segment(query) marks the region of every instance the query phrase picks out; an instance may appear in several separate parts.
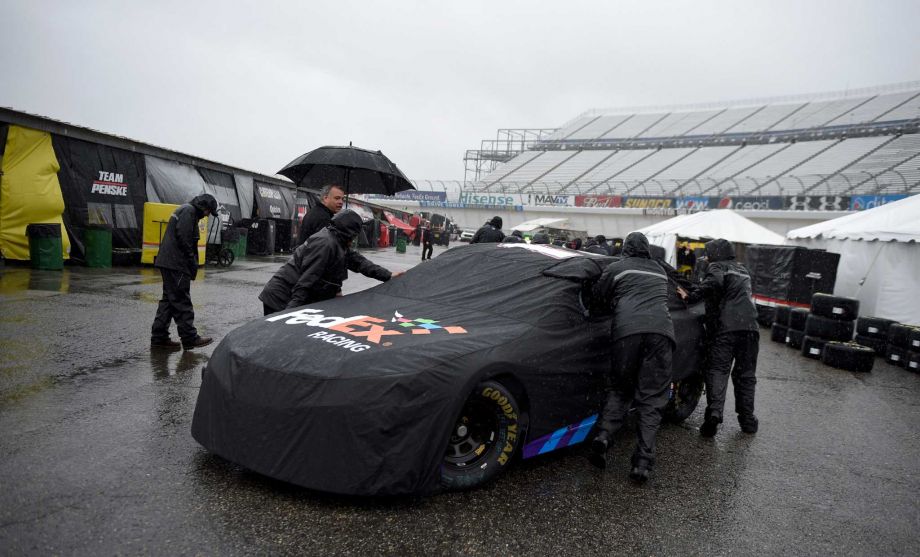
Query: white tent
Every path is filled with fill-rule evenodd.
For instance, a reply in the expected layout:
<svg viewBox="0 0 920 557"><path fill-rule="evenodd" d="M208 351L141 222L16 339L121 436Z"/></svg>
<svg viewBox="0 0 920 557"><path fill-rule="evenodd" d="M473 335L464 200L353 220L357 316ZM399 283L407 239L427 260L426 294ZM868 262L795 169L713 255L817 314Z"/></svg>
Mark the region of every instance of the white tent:
<svg viewBox="0 0 920 557"><path fill-rule="evenodd" d="M734 243L775 245L786 244L785 239L780 235L728 209L721 209L677 216L639 230L648 238L651 244L663 247L666 252L665 260L672 265L676 265L676 245L678 237L702 240L723 238Z"/></svg>
<svg viewBox="0 0 920 557"><path fill-rule="evenodd" d="M920 325L920 194L878 207L843 217L790 231L787 235L790 243L811 248L825 249L841 255L834 294L860 299L860 315L883 317L905 323Z"/></svg>

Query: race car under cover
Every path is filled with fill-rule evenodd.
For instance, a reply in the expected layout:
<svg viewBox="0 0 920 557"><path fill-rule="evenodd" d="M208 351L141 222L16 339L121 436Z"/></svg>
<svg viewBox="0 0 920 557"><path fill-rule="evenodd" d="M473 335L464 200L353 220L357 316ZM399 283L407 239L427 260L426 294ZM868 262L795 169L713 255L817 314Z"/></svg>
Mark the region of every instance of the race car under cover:
<svg viewBox="0 0 920 557"><path fill-rule="evenodd" d="M422 493L477 486L495 477L518 455L527 459L586 440L602 401L604 372L609 368L610 314L596 308L590 288L613 258L542 245L518 244L479 244L451 249L392 280L362 292L273 314L237 328L222 340L205 368L192 424L192 436L209 451L259 473L320 491L368 495ZM682 420L694 410L702 387L699 372L703 314L701 305L686 308L675 294L669 303L678 339L670 417Z"/></svg>

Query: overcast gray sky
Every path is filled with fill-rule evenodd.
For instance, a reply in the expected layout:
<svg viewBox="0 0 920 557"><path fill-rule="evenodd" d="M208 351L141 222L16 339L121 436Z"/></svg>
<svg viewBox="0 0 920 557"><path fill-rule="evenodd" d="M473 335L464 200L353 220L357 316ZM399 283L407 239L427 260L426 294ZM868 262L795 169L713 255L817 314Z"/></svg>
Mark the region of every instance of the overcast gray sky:
<svg viewBox="0 0 920 557"><path fill-rule="evenodd" d="M920 0L620 1L594 2L566 1L284 1L3 1L0 27L0 104L271 175L302 152L327 144L348 144L382 150L412 179L463 179L463 153L504 127L557 127L588 108L689 103L838 90L920 80Z"/></svg>

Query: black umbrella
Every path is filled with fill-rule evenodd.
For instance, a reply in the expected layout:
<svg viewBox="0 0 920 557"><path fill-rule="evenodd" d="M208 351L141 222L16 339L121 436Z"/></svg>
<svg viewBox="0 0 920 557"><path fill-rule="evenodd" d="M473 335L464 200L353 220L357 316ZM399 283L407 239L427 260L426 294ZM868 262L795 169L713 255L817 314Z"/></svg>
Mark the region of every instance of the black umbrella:
<svg viewBox="0 0 920 557"><path fill-rule="evenodd" d="M400 191L415 189L395 164L379 151L372 151L351 146L324 146L302 155L284 167L279 173L292 180L299 187L317 190L327 184L341 185L346 193L362 193L392 195Z"/></svg>

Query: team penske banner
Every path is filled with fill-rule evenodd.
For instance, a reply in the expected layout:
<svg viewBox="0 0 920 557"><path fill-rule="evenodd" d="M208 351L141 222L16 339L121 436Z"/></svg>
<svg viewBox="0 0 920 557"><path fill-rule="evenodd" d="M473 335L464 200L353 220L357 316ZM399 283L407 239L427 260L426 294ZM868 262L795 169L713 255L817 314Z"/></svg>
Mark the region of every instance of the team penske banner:
<svg viewBox="0 0 920 557"><path fill-rule="evenodd" d="M94 225L104 225L112 228L112 248L139 250L141 246L141 225L146 194L145 181L146 173L144 156L137 153L58 135L53 135L52 140L54 150L61 167L58 176L65 204L64 223L71 240L71 257L79 261L85 257L84 238L86 227Z"/></svg>

